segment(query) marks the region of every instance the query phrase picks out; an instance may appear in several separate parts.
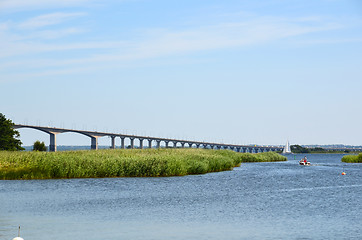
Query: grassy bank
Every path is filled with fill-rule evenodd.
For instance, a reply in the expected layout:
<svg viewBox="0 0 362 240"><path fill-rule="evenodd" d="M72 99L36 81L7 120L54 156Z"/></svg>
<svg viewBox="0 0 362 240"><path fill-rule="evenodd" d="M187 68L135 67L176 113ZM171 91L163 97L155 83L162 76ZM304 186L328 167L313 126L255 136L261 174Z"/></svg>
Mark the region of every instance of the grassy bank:
<svg viewBox="0 0 362 240"><path fill-rule="evenodd" d="M42 179L65 178L84 178L107 177L156 177L179 176L229 170L243 162L272 161L279 161L286 160L286 158L276 153L262 153L256 154L242 153L238 153L228 150L181 149L150 149L140 150L134 149L132 150L109 150L87 151L47 152L10 152L4 151L0 152L0 179Z"/></svg>
<svg viewBox="0 0 362 240"><path fill-rule="evenodd" d="M362 163L362 153L361 153L357 155L347 155L342 157L342 162L351 163Z"/></svg>

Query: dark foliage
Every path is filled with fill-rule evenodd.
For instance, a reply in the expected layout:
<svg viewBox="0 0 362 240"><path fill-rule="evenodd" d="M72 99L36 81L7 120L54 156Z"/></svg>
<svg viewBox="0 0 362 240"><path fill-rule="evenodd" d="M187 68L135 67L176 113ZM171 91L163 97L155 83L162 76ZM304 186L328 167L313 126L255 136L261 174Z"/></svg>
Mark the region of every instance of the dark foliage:
<svg viewBox="0 0 362 240"><path fill-rule="evenodd" d="M25 149L21 147L22 142L18 139L16 139L20 137L20 133L16 130L13 127L14 123L9 119L6 119L5 114L4 116L1 112L0 115L0 150L16 151L23 150Z"/></svg>
<svg viewBox="0 0 362 240"><path fill-rule="evenodd" d="M45 151L47 150L44 142L36 141L33 146L33 151Z"/></svg>

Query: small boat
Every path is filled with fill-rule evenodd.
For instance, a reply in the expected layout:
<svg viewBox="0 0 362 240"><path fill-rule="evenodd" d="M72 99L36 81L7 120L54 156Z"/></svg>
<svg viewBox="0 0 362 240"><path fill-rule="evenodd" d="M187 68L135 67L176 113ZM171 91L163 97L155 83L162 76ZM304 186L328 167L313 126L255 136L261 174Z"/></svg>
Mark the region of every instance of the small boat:
<svg viewBox="0 0 362 240"><path fill-rule="evenodd" d="M300 166L301 165L307 166L305 165L310 166L310 162L306 161L303 160L305 159L301 159L299 162Z"/></svg>

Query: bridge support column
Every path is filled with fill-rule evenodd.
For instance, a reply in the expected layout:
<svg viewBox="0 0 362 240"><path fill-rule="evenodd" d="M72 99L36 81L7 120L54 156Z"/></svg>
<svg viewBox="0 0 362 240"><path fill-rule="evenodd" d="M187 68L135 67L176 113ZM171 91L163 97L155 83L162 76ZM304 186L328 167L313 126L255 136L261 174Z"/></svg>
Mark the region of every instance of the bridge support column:
<svg viewBox="0 0 362 240"><path fill-rule="evenodd" d="M185 146L185 142L181 142L181 147L184 148Z"/></svg>
<svg viewBox="0 0 362 240"><path fill-rule="evenodd" d="M220 147L222 146L218 145L216 146L217 150L220 150L222 148Z"/></svg>
<svg viewBox="0 0 362 240"><path fill-rule="evenodd" d="M188 143L190 149L191 148L192 148L193 143Z"/></svg>
<svg viewBox="0 0 362 240"><path fill-rule="evenodd" d="M131 149L134 149L134 138L130 138L130 141Z"/></svg>
<svg viewBox="0 0 362 240"><path fill-rule="evenodd" d="M115 149L115 136L111 136L111 149Z"/></svg>
<svg viewBox="0 0 362 240"><path fill-rule="evenodd" d="M165 148L168 148L168 145L169 141L165 141Z"/></svg>
<svg viewBox="0 0 362 240"><path fill-rule="evenodd" d="M49 151L54 152L58 151L57 150L56 139L56 134L54 133L49 133L50 135L50 140Z"/></svg>
<svg viewBox="0 0 362 240"><path fill-rule="evenodd" d="M121 137L121 149L125 149L125 137Z"/></svg>
<svg viewBox="0 0 362 240"><path fill-rule="evenodd" d="M213 151L214 148L214 145L210 145L210 147Z"/></svg>
<svg viewBox="0 0 362 240"><path fill-rule="evenodd" d="M98 137L96 137L92 136L91 139L91 149L94 150L98 150Z"/></svg>
<svg viewBox="0 0 362 240"><path fill-rule="evenodd" d="M160 146L161 140L156 140L157 144L157 147L159 150Z"/></svg>
<svg viewBox="0 0 362 240"><path fill-rule="evenodd" d="M240 152L240 147L236 147L236 152Z"/></svg>
<svg viewBox="0 0 362 240"><path fill-rule="evenodd" d="M196 148L199 148L200 146L200 144L196 144Z"/></svg>
<svg viewBox="0 0 362 240"><path fill-rule="evenodd" d="M140 149L143 149L143 140L145 140L141 138L139 139L140 143Z"/></svg>
<svg viewBox="0 0 362 240"><path fill-rule="evenodd" d="M148 139L148 144L149 142L148 146L151 150L152 146L152 139Z"/></svg>
<svg viewBox="0 0 362 240"><path fill-rule="evenodd" d="M177 141L174 141L173 143L173 147L176 148L177 148Z"/></svg>

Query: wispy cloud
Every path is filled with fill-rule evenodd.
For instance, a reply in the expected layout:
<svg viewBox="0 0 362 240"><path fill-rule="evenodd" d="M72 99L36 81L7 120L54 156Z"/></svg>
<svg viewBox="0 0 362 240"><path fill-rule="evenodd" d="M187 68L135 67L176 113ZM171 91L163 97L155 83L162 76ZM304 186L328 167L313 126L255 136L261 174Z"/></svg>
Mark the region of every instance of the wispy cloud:
<svg viewBox="0 0 362 240"><path fill-rule="evenodd" d="M29 19L19 25L20 28L30 29L34 29L51 25L53 25L61 23L77 17L86 15L86 13L80 12L72 13L68 13L58 12L56 13L46 14Z"/></svg>
<svg viewBox="0 0 362 240"><path fill-rule="evenodd" d="M5 42L0 40L0 44L3 46L2 55L7 56L23 55L25 60L3 63L2 67L16 67L16 65L25 65L41 71L41 67L48 67L46 73L51 74L54 70L54 74L66 73L68 67L73 73L77 68L81 71L91 65L95 67L92 69L102 68L106 65L111 66L115 64L122 65L128 65L133 61L152 59L165 57L185 55L197 53L205 51L211 51L223 49L240 48L252 45L263 45L289 38L301 36L307 34L331 30L340 28L340 25L331 23L324 23L321 21L311 23L311 18L306 23L305 19L286 19L267 17L269 18L257 18L253 20L224 23L179 30L171 29L149 29L144 31L139 37L137 41L127 39L110 41L107 38L97 42L84 42L61 44L48 44L40 42ZM46 54L44 58L34 59L27 61L27 56L40 53ZM68 58L66 53L87 48L87 51L77 55L71 54ZM57 58L58 53L62 53L62 59ZM43 33L49 37L54 33ZM78 31L75 29L68 29L68 31ZM65 30L64 34L68 34Z"/></svg>
<svg viewBox="0 0 362 240"><path fill-rule="evenodd" d="M100 48L105 49L112 49L112 54L117 56L119 51L124 56L135 58L145 58L184 53L225 48L240 47L247 45L266 44L269 42L282 39L289 37L339 28L339 25L331 24L322 24L310 26L299 23L289 23L293 21L286 19L282 21L279 19L266 18L253 21L226 23L183 30L155 29L149 29L145 31L138 42L132 41L125 39L121 41L110 41L106 40L97 42L84 42L63 44L63 45L39 43L29 43L23 42L21 45L22 53L25 54L39 51L44 52L59 51L81 49L96 49ZM13 50L15 55L20 53L12 48L8 50L9 56ZM77 31L74 29L68 29L68 31ZM17 43L10 43L13 45L19 44ZM113 53L115 49L118 53Z"/></svg>
<svg viewBox="0 0 362 240"><path fill-rule="evenodd" d="M74 6L81 5L86 3L90 3L97 2L96 0L60 0L62 1L56 0L0 0L0 9L5 10L11 10L15 11L20 10L26 10L41 9L50 8L57 7L55 8L70 6Z"/></svg>

